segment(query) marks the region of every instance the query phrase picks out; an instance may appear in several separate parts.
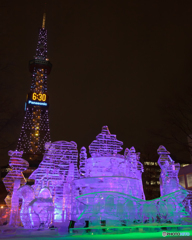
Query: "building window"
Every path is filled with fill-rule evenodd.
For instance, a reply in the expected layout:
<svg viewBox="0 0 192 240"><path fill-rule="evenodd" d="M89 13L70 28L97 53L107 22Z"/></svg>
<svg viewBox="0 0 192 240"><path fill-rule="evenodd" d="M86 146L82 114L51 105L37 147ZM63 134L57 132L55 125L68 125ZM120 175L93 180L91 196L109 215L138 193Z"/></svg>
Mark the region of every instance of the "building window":
<svg viewBox="0 0 192 240"><path fill-rule="evenodd" d="M180 176L178 176L179 180L179 184L183 187L186 188L184 175Z"/></svg>
<svg viewBox="0 0 192 240"><path fill-rule="evenodd" d="M184 167L190 165L188 164L181 164L181 167Z"/></svg>
<svg viewBox="0 0 192 240"><path fill-rule="evenodd" d="M155 185L156 183L156 181L151 181L151 185Z"/></svg>
<svg viewBox="0 0 192 240"><path fill-rule="evenodd" d="M151 165L152 166L156 164L153 162L144 162L144 165Z"/></svg>
<svg viewBox="0 0 192 240"><path fill-rule="evenodd" d="M192 173L186 175L187 181L187 186L188 188L192 187Z"/></svg>

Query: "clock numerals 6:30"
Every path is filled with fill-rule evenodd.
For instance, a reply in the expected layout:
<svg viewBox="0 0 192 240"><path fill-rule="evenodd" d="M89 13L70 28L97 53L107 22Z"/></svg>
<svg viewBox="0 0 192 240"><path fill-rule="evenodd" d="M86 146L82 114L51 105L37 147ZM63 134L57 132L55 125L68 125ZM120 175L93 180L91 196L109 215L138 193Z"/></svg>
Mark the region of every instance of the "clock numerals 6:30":
<svg viewBox="0 0 192 240"><path fill-rule="evenodd" d="M39 93L41 94L34 93L32 94L32 98L35 102L35 100L44 101L46 101L46 94L43 94Z"/></svg>

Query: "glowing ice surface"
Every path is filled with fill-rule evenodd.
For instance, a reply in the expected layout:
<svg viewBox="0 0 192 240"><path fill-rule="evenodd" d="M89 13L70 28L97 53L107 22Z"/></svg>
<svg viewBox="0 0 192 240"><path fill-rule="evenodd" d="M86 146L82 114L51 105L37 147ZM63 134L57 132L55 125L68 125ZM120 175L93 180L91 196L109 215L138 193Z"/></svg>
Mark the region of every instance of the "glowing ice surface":
<svg viewBox="0 0 192 240"><path fill-rule="evenodd" d="M87 151L85 147L81 148L79 156L80 159L79 172L77 168L78 155L77 146L75 142L60 141L51 143L50 142L45 145L46 150L43 159L38 168L31 174L30 179L35 179L35 184L31 187L26 185L17 189L19 185L15 184L15 191L13 195L12 208L18 210L18 198L22 198L22 205L20 213L21 220L25 228L33 227L37 228L41 226L48 227L51 223L55 226L63 226L71 220L75 221L77 226L85 226L85 221L89 221L90 226L95 226L100 225L103 220L107 226L118 226L145 223L168 223L166 222L181 224L185 216L192 215L191 207L192 199L192 192L179 185L178 177L179 165L172 160L169 153L163 145L158 148L159 159L158 163L161 168L160 185L161 197L150 201L145 200L142 181L143 165L139 160L140 154L136 152L134 147L124 149L124 154L120 154L123 143L116 139L116 135L111 134L107 126L104 126L101 132L89 146L89 152L91 156L87 158ZM18 167L20 175L22 169Z"/></svg>
<svg viewBox="0 0 192 240"><path fill-rule="evenodd" d="M13 226L17 226L20 224L19 213L19 199L17 193L17 189L21 186L19 185L23 185L27 182L22 172L26 170L29 166L28 162L21 158L23 153L21 150L21 152L17 151L9 151L8 154L10 156L9 165L11 167L11 171L8 172L8 173L3 180L3 182L5 186L8 193L8 194L5 199L5 201L8 207L8 210L6 214L7 216L7 221L9 218L9 224Z"/></svg>
<svg viewBox="0 0 192 240"><path fill-rule="evenodd" d="M99 225L101 220L106 220L106 225L112 225L121 226L123 221L127 225L146 222L151 223L165 223L169 221L173 223L178 223L178 224L182 222L181 218L187 216L188 214L181 203L188 194L186 190L180 190L175 192L159 198L150 201L146 201L141 199L135 198L129 195L121 193L108 191L90 193L88 194L82 195L76 198L77 202L76 207L77 208L76 215L74 213L74 220L82 222L89 220L91 224Z"/></svg>
<svg viewBox="0 0 192 240"><path fill-rule="evenodd" d="M38 196L36 198L35 196L33 188L27 185L25 185L18 190L18 194L22 199L22 207L20 213L20 217L23 224L25 228L31 228L31 227L35 228L44 227L48 227L52 221L54 208L53 207L53 202L51 194L48 188L45 187L41 189Z"/></svg>
<svg viewBox="0 0 192 240"><path fill-rule="evenodd" d="M34 188L35 196L38 196L39 192L42 188L43 185L48 187L53 198L54 210L54 217L53 222L62 222L70 219L71 200L72 197L71 192L71 187L70 182L79 177L79 173L77 167L78 155L77 146L76 142L58 141L51 143L46 143L46 152L44 155L43 159L38 168L32 174L29 178L35 180Z"/></svg>
<svg viewBox="0 0 192 240"><path fill-rule="evenodd" d="M181 187L179 184L178 173L179 173L180 165L179 163L175 163L170 156L170 154L166 149L165 147L161 145L158 149L157 151L160 156L159 155L158 163L161 169L160 180L160 190L161 196L165 195L178 190L182 188Z"/></svg>
<svg viewBox="0 0 192 240"><path fill-rule="evenodd" d="M26 183L26 179L24 177L22 173L24 171L28 168L29 165L27 161L21 158L23 153L21 150L21 152L15 151L9 151L8 154L10 156L9 165L11 167L11 171L8 172L8 173L3 180L3 182L10 196L12 195L13 187L14 187L14 183L15 179L19 179L20 180L20 184L23 185Z"/></svg>
<svg viewBox="0 0 192 240"><path fill-rule="evenodd" d="M87 194L92 192L107 191L113 191L127 194L141 199L145 199L142 182L142 178L143 166L139 161L139 153L136 152L134 147L125 150L124 155L118 154L122 149L123 142L117 140L115 134L111 134L107 126L102 127L102 131L90 145L89 150L91 157L87 159L87 156L85 147L82 148L80 154L80 171L82 175L80 179L74 180L75 189L80 188L80 194Z"/></svg>

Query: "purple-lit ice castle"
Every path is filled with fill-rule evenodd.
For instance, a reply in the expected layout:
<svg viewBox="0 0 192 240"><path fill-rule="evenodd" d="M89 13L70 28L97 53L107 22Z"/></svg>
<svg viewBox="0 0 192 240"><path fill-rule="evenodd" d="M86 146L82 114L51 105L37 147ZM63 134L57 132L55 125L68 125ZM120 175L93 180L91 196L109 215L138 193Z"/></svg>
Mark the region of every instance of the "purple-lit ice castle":
<svg viewBox="0 0 192 240"><path fill-rule="evenodd" d="M20 184L22 168L19 164L19 157L15 162L17 165L16 169L19 177L16 175L10 195L12 197L10 207L11 211L10 218L10 223L15 225L21 222L25 228L38 228L41 226L48 227L51 225L57 226L67 224L72 220L76 227L82 227L86 224L94 227L103 223L107 226L114 226L129 225L141 223L182 223L184 217L191 214L191 192L184 189L179 183L178 178L179 164L175 164L171 158L169 152L161 145L157 151L160 156L158 162L159 166L161 167L160 186L161 197L150 201L146 201L143 189L142 180L143 165L139 161L139 153L136 153L135 148L125 148L124 155L118 154L122 149L123 142L117 140L115 135L111 134L107 126L103 126L102 131L90 145L89 150L91 157L87 158L86 148L82 146L79 156L80 162L78 171L78 155L77 144L73 142L59 141L51 143L47 143L45 146L46 151L42 161L37 169L29 177L36 182L32 186ZM19 199L23 199L21 209L19 212ZM9 161L14 162L14 151Z"/></svg>

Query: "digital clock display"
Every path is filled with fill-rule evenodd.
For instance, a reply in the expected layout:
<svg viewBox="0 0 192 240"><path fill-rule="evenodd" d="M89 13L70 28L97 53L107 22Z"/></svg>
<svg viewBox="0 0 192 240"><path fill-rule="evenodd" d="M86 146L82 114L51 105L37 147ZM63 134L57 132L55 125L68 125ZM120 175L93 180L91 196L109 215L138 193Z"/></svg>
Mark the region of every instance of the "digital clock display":
<svg viewBox="0 0 192 240"><path fill-rule="evenodd" d="M27 104L28 104L32 106L43 106L41 107L45 106L44 107L48 106L48 100L49 98L47 94L45 93L40 93L30 92L27 96Z"/></svg>
<svg viewBox="0 0 192 240"><path fill-rule="evenodd" d="M37 101L45 102L47 98L46 94L44 93L45 94L38 93L40 94L34 93L32 93L32 100L34 101L39 100Z"/></svg>

